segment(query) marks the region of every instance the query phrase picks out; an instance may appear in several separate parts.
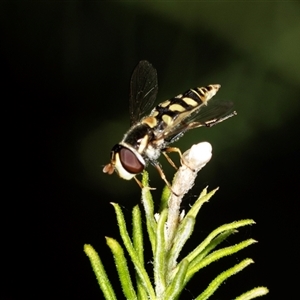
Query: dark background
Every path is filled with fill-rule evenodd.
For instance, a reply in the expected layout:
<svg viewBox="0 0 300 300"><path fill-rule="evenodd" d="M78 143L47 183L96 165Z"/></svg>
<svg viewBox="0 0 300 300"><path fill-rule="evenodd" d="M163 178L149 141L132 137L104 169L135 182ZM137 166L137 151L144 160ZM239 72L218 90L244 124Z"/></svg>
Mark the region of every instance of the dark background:
<svg viewBox="0 0 300 300"><path fill-rule="evenodd" d="M113 208L108 202L117 202L122 205L129 222L132 207L140 202L140 190L134 181L128 182L102 173L103 166L108 162L111 147L120 140L129 125L128 102L130 75L138 60L147 59L157 68L159 83L159 102L193 87L217 82L222 85L217 98L234 101L238 116L210 129L201 129L190 132L176 144L184 151L194 143L209 141L213 147L213 159L198 176L197 183L183 203L187 209L206 184L212 188L220 186L220 190L200 212L194 235L187 248L197 244L212 230L221 224L244 218L253 218L257 224L240 232L236 237L227 241L227 245L252 237L260 242L232 258L227 258L202 271L189 284L182 299L193 299L219 272L246 257L254 258L255 263L236 276L232 277L218 290L212 299L231 299L254 286L263 285L271 289L267 299L294 299L293 270L300 266L295 261L298 250L299 167L300 49L300 2L165 2L160 4L149 2L87 2L73 1L61 2L11 2L0 3L0 42L3 170L1 212L2 228L2 279L0 299L22 299L27 296L33 299L103 299L83 247L85 243L92 244L100 254L112 281L118 287L112 257L105 243L105 235L119 239ZM154 169L149 167L151 185L157 187L154 197L158 200L163 183ZM160 159L169 179L174 172L164 160Z"/></svg>

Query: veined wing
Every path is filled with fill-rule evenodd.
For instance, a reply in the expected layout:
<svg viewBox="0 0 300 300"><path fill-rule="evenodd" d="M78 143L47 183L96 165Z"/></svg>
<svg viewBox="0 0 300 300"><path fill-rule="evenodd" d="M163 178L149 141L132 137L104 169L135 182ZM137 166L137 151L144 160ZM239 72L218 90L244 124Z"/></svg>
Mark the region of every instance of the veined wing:
<svg viewBox="0 0 300 300"><path fill-rule="evenodd" d="M200 127L211 127L237 114L233 109L233 103L231 102L221 101L217 99L211 99L207 104L203 103L191 111L179 113L172 125L171 123L155 138L159 139L163 138L168 142L175 140L183 135L188 130Z"/></svg>
<svg viewBox="0 0 300 300"><path fill-rule="evenodd" d="M156 69L147 61L144 60L139 62L137 66L134 70L131 78L130 87L130 93L129 108L130 120L131 126L138 122L147 111L152 107L157 95L158 88L157 75Z"/></svg>

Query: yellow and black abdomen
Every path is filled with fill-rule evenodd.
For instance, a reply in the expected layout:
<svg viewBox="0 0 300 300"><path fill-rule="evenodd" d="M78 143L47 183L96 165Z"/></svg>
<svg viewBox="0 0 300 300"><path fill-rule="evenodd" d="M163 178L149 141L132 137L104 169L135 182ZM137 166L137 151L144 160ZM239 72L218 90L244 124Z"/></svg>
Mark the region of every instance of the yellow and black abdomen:
<svg viewBox="0 0 300 300"><path fill-rule="evenodd" d="M157 105L152 111L150 116L155 117L157 121L156 129L163 130L168 127L173 126L177 126L181 122L185 120L192 114L198 110L202 105L206 105L208 100L212 98L216 93L220 86L218 85L208 85L210 86L200 88L190 89L184 93L163 102Z"/></svg>

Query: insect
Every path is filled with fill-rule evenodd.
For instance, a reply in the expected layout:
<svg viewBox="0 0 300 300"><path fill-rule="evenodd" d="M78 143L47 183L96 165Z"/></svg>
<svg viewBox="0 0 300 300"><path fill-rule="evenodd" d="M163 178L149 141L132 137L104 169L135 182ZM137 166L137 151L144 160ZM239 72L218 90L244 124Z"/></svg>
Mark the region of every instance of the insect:
<svg viewBox="0 0 300 300"><path fill-rule="evenodd" d="M111 153L111 161L103 169L104 173L112 174L115 171L122 178L128 180L134 178L142 188L141 182L135 177L144 170L149 163L155 167L166 184L171 187L158 161L159 156L163 153L174 168L177 168L167 154L168 152L178 152L182 159L181 151L177 148L173 147L169 147L169 145L179 139L187 131L191 129L204 126L210 127L219 123L237 114L232 109L233 104L230 102L218 102L210 99L216 94L220 87L220 84L211 84L205 87L190 89L182 94L158 104L148 115L144 115L153 105L156 98L158 89L157 74L156 69L147 61L140 61L134 70L131 78L130 89L129 110L131 127L126 133L121 141L112 148Z"/></svg>

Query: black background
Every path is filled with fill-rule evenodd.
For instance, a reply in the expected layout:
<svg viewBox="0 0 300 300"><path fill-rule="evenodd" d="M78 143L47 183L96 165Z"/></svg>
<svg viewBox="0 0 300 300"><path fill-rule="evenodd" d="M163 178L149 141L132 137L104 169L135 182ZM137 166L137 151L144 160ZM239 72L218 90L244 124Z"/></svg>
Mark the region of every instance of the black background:
<svg viewBox="0 0 300 300"><path fill-rule="evenodd" d="M108 161L111 147L121 139L129 124L128 104L129 80L133 69L140 59L148 59L158 70L159 90L158 101L165 100L192 87L215 83L223 85L217 96L234 102L238 116L210 129L201 129L190 132L176 144L184 151L194 143L209 141L213 146L213 159L199 175L195 186L183 203L187 209L206 184L213 188L220 185L220 190L202 210L193 236L186 249L194 247L212 230L221 224L244 218L253 218L257 224L228 240L227 245L251 237L260 242L235 256L216 263L204 270L190 282L182 299L193 299L219 272L247 257L253 258L256 263L230 279L218 290L212 299L231 299L254 286L263 285L270 289L269 299L289 299L297 292L293 280L299 232L298 221L299 194L298 189L299 152L300 6L298 2L164 2L160 4L149 2L82 2L78 1L54 2L10 2L0 3L0 49L3 177L2 184L2 278L1 299L22 299L27 296L33 299L102 299L102 294L98 287L88 259L83 252L83 245L88 242L99 252L112 281L120 294L112 257L105 243L106 235L120 240L113 209L109 202L121 203L129 223L132 207L140 202L139 188L134 181L128 182L102 173L102 168ZM151 185L157 187L154 197L158 200L163 184L156 171L149 167ZM173 170L161 159L168 178L172 178Z"/></svg>

